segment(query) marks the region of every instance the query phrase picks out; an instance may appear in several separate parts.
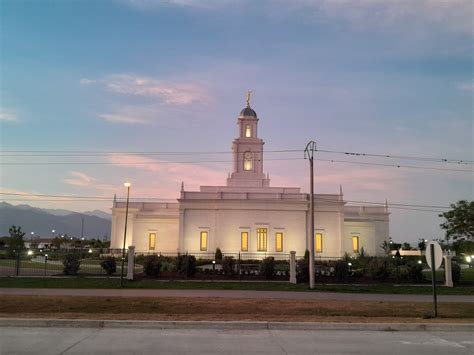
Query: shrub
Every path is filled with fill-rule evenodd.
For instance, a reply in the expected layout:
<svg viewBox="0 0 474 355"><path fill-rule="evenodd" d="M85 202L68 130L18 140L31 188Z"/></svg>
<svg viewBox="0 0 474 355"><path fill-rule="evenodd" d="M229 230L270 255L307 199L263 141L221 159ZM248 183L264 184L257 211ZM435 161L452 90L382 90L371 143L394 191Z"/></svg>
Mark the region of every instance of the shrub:
<svg viewBox="0 0 474 355"><path fill-rule="evenodd" d="M221 250L219 249L221 248L217 248L215 252L215 260L217 261L221 261L223 259L223 255Z"/></svg>
<svg viewBox="0 0 474 355"><path fill-rule="evenodd" d="M143 263L143 268L145 275L154 277L158 277L160 273L161 269L161 260L159 256L155 254L151 255L149 255L145 256Z"/></svg>
<svg viewBox="0 0 474 355"><path fill-rule="evenodd" d="M339 281L341 281L347 279L349 275L349 268L348 263L344 260L339 260L335 263L334 270L335 275Z"/></svg>
<svg viewBox="0 0 474 355"><path fill-rule="evenodd" d="M222 269L225 275L230 275L234 274L235 259L232 257L227 256L223 258L222 263Z"/></svg>
<svg viewBox="0 0 474 355"><path fill-rule="evenodd" d="M461 269L460 265L456 263L452 263L452 278L453 284L457 284L460 282L461 276Z"/></svg>
<svg viewBox="0 0 474 355"><path fill-rule="evenodd" d="M115 257L111 256L107 256L100 264L103 269L104 269L107 274L107 275L111 275L115 273L116 271L116 261Z"/></svg>
<svg viewBox="0 0 474 355"><path fill-rule="evenodd" d="M306 249L305 252L304 256L304 260L308 260L309 262L310 254L310 253L308 249Z"/></svg>
<svg viewBox="0 0 474 355"><path fill-rule="evenodd" d="M416 283L420 283L423 281L424 277L422 271L423 269L421 264L412 264L408 266L407 277L410 282Z"/></svg>
<svg viewBox="0 0 474 355"><path fill-rule="evenodd" d="M66 254L63 260L63 273L66 275L76 275L79 269L81 262L80 254L76 253L68 253L70 254Z"/></svg>
<svg viewBox="0 0 474 355"><path fill-rule="evenodd" d="M188 277L190 277L194 276L197 271L196 264L196 260L195 256L191 255L178 255L177 260L177 269L180 274L184 274Z"/></svg>
<svg viewBox="0 0 474 355"><path fill-rule="evenodd" d="M298 282L308 282L309 280L309 259L299 259L297 262L297 276Z"/></svg>
<svg viewBox="0 0 474 355"><path fill-rule="evenodd" d="M368 263L366 268L366 272L367 276L375 280L385 280L389 275L389 267L388 262L386 258L372 258Z"/></svg>
<svg viewBox="0 0 474 355"><path fill-rule="evenodd" d="M273 257L268 257L264 259L263 259L261 264L260 265L260 275L265 277L265 279L271 279L273 276L275 272L275 261Z"/></svg>

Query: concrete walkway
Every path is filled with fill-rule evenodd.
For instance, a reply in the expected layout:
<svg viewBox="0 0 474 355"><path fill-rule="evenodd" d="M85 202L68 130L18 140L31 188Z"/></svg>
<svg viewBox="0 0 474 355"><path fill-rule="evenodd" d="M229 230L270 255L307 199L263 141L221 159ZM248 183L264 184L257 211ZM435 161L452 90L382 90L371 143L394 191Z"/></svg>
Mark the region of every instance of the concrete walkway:
<svg viewBox="0 0 474 355"><path fill-rule="evenodd" d="M400 302L432 302L432 295L409 295L387 294L366 294L344 293L314 292L263 291L239 290L206 290L150 289L44 289L22 288L0 288L0 295L21 295L44 296L88 296L111 297L162 297L217 298L240 299L273 299L296 300L326 300L349 301L377 301ZM459 302L474 303L474 296L460 295L438 295L438 302Z"/></svg>

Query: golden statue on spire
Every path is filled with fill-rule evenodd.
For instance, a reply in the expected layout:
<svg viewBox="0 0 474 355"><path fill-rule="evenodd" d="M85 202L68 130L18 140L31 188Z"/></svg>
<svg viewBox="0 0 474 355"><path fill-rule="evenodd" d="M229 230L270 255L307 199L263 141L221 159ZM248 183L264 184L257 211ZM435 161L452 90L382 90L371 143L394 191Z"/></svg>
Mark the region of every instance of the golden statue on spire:
<svg viewBox="0 0 474 355"><path fill-rule="evenodd" d="M250 100L252 91L248 90L246 94L246 99L247 107L250 108Z"/></svg>

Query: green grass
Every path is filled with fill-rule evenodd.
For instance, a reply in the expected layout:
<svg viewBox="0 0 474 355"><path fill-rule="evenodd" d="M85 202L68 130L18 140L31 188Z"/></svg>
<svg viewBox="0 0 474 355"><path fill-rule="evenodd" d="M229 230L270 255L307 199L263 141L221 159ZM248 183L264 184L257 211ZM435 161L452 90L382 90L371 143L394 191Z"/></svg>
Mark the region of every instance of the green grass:
<svg viewBox="0 0 474 355"><path fill-rule="evenodd" d="M141 281L125 281L124 288L129 289L205 289L228 290L251 290L274 291L288 291L311 292L306 284L302 284L294 285L289 283L273 282L209 282L140 280ZM80 277L62 278L18 278L13 277L9 278L0 278L0 288L56 288L101 289L114 289L119 287L119 278L84 278ZM315 292L371 293L382 294L431 294L432 291L430 286L396 286L381 284L376 285L317 285ZM444 295L474 295L474 287L458 287L452 288L438 287L438 293Z"/></svg>

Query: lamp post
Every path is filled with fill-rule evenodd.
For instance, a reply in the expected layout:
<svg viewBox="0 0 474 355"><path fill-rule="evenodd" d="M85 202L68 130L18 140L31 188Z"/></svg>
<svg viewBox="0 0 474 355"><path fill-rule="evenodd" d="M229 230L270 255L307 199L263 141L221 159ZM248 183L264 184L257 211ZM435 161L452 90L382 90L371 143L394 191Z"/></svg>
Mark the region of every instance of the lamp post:
<svg viewBox="0 0 474 355"><path fill-rule="evenodd" d="M122 287L123 283L124 270L125 258L126 237L127 230L128 212L129 202L129 198L131 183L129 182L125 182L124 185L127 189L126 211L125 220L124 236L123 240L122 259L121 275L120 282L120 287Z"/></svg>

